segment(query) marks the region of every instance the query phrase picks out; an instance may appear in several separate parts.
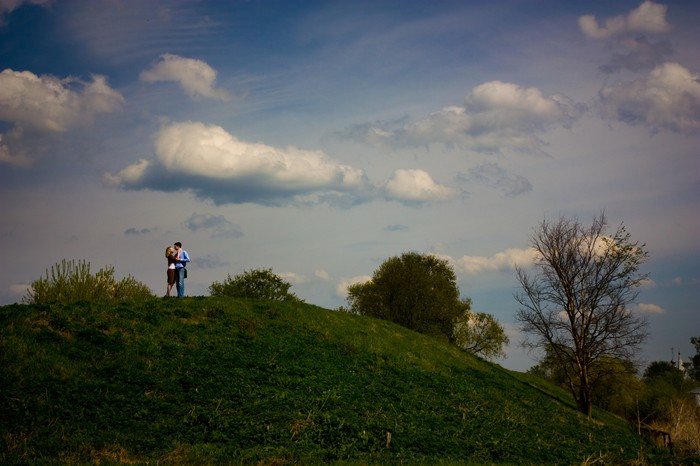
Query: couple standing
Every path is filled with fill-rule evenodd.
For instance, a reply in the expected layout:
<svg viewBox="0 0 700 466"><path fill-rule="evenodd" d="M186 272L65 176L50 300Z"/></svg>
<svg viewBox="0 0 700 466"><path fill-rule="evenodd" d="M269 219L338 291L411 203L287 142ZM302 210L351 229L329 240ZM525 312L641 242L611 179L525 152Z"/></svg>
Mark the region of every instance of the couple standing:
<svg viewBox="0 0 700 466"><path fill-rule="evenodd" d="M186 264L190 259L187 252L182 247L182 243L177 242L172 246L168 246L165 253L168 262L167 277L167 286L166 297L170 296L172 287L175 283L178 297L184 297L185 291L185 278L187 277Z"/></svg>

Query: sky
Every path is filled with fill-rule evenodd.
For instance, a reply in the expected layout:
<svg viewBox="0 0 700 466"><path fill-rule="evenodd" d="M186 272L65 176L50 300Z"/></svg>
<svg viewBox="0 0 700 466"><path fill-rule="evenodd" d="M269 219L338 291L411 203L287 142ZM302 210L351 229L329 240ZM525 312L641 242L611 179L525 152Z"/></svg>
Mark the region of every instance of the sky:
<svg viewBox="0 0 700 466"><path fill-rule="evenodd" d="M613 231L620 223L650 254L642 272L650 274L631 310L648 319L650 336L637 355L641 363L695 354L689 338L700 335L700 2L512 0L501 1L288 1L276 0L216 1L0 0L0 305L21 302L30 284L62 259L88 261L93 271L113 265L117 279L131 274L161 296L166 292L164 248L179 240L192 259L186 284L189 297L207 295L210 284L253 269L268 268L292 284L291 291L307 302L330 309L346 305L346 286L367 280L386 259L407 252L437 254L455 269L461 296L473 299L473 310L494 315L511 336L502 367L524 371L537 361L518 344L524 339L516 321L518 283L514 267L531 267L530 239L542 220L575 219L588 226L603 211Z"/></svg>

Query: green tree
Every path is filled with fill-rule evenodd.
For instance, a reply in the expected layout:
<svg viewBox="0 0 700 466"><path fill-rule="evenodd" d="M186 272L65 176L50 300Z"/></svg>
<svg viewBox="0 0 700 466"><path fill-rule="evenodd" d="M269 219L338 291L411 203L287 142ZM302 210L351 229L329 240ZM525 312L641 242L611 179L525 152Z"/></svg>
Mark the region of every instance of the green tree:
<svg viewBox="0 0 700 466"><path fill-rule="evenodd" d="M416 331L454 341L453 327L455 319L469 309L466 301L460 301L455 273L447 261L431 255L409 252L397 257L390 257L375 271L371 280L365 283L352 285L348 290L348 301L351 312L387 320Z"/></svg>
<svg viewBox="0 0 700 466"><path fill-rule="evenodd" d="M648 423L652 421L669 422L675 417L676 407L682 403L688 396L687 392L690 388L690 384L684 380L684 373L670 362L664 361L654 361L648 365L644 372L642 379L645 389L639 403L639 416L641 421Z"/></svg>
<svg viewBox="0 0 700 466"><path fill-rule="evenodd" d="M268 301L285 301L302 302L302 300L289 291L291 284L272 272L272 269L253 269L233 277L229 274L223 282L213 282L209 287L210 294L213 296L223 296Z"/></svg>
<svg viewBox="0 0 700 466"><path fill-rule="evenodd" d="M700 336L698 337L691 337L690 342L694 345L696 353L692 358L692 364L688 371L689 376L695 381L700 382Z"/></svg>
<svg viewBox="0 0 700 466"><path fill-rule="evenodd" d="M114 276L114 266L107 266L92 275L90 263L84 260L64 260L47 269L44 276L32 282L27 294L22 300L27 303L34 304L53 302L67 302L81 300L94 301L128 299L141 299L153 297L152 291L144 284L138 281L130 275L118 281Z"/></svg>
<svg viewBox="0 0 700 466"><path fill-rule="evenodd" d="M477 354L487 359L499 358L505 356L503 346L509 344L509 339L504 329L492 315L485 313L478 313L471 310L471 300L465 299L463 302L467 310L455 319L453 330L454 334L454 341L456 345L470 353Z"/></svg>
<svg viewBox="0 0 700 466"><path fill-rule="evenodd" d="M629 359L647 336L645 320L629 310L628 306L638 295L636 289L647 276L637 272L648 257L643 245L631 241L630 236L621 224L611 236L606 235L607 225L605 214L600 214L588 228L575 220L561 218L556 223L544 220L531 238L531 245L538 255L533 276L517 267L517 276L523 291L515 296L521 307L516 316L524 332L530 336L524 344L531 348L550 349L561 367L572 371L570 389L580 411L591 416L593 388L592 370L597 363L605 358Z"/></svg>

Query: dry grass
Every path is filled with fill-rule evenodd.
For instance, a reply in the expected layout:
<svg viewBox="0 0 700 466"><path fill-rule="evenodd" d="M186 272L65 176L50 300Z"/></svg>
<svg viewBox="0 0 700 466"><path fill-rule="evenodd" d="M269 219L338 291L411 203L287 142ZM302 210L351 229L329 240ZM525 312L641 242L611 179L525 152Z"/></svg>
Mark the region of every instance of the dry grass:
<svg viewBox="0 0 700 466"><path fill-rule="evenodd" d="M669 421L652 423L651 427L670 433L674 446L674 453L682 455L700 455L700 407L691 399L684 399L671 404L671 416Z"/></svg>

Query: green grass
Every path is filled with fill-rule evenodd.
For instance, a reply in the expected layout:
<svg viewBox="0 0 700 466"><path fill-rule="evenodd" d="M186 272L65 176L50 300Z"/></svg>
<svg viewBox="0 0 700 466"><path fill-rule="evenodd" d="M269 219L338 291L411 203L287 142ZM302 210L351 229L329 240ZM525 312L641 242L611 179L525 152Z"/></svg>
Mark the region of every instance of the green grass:
<svg viewBox="0 0 700 466"><path fill-rule="evenodd" d="M323 309L303 303L269 303L221 298L185 298L113 303L78 302L73 304L17 305L0 307L0 464L320 464L594 464L635 464L641 447L632 429L623 420L597 410L591 420L577 412L571 398L564 392L526 374L510 372L449 345L383 321ZM387 432L392 441L387 449Z"/></svg>

